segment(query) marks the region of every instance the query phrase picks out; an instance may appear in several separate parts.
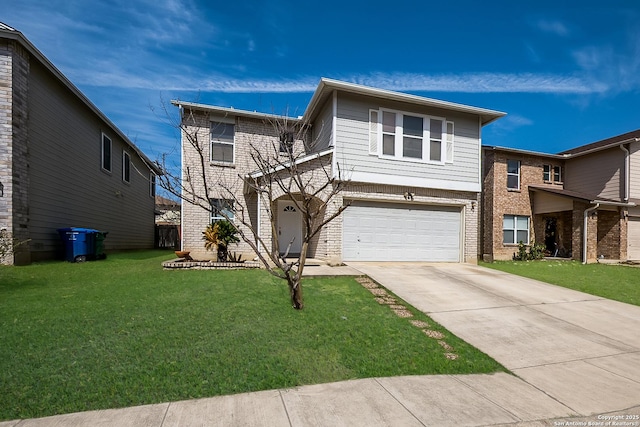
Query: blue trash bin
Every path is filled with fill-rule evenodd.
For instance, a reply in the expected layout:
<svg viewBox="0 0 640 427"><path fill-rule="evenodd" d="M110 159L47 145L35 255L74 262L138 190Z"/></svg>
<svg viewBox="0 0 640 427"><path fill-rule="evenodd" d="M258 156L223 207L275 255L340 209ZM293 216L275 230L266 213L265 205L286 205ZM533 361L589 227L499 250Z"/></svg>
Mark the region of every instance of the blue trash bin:
<svg viewBox="0 0 640 427"><path fill-rule="evenodd" d="M89 259L95 259L96 242L95 242L98 231L93 229L73 227L57 229L63 241L65 249L65 259L69 262L83 262Z"/></svg>

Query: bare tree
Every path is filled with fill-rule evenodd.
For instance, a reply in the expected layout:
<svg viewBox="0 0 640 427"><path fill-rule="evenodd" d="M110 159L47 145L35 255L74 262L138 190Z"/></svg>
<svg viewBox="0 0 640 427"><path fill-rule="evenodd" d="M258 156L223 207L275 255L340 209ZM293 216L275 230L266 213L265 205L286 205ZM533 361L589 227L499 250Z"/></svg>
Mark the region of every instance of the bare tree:
<svg viewBox="0 0 640 427"><path fill-rule="evenodd" d="M166 166L166 156L158 162L164 173L158 180L160 187L188 203L209 211L213 209L211 201L215 195L222 195L231 202L233 216L225 209L218 209L217 213L235 225L241 238L252 250L269 273L286 281L289 289L292 305L296 310L304 307L301 281L311 243L326 225L336 218L347 208L340 195L347 181L339 167L333 164L331 149L314 150L315 145L311 138L311 126L299 119L293 119L283 116L264 115L262 121L265 129L270 129L270 135L256 135L255 140L250 142L250 172L235 174L232 179L221 172L211 167L209 153L211 142L209 130L203 132L203 123L210 123L208 113L189 109L185 107L178 122L172 124L181 131L183 148L192 154L188 167L182 165L180 176ZM300 213L302 220L302 234L299 253L290 256L293 240L287 242L287 247L280 247L276 201L283 198L289 200ZM260 233L260 209L270 222L270 233ZM253 216L257 208L250 206L249 200L257 206L258 214ZM246 193L254 194L255 198L245 198ZM183 105L174 101L174 105Z"/></svg>

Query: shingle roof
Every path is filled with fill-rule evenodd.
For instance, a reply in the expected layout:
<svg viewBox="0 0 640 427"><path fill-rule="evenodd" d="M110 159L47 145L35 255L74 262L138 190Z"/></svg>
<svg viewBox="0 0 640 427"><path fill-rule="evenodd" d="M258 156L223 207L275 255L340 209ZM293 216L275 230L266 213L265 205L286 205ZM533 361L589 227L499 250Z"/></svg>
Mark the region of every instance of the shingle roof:
<svg viewBox="0 0 640 427"><path fill-rule="evenodd" d="M557 154L564 155L574 155L589 151L596 149L600 149L605 148L609 146L614 146L624 141L635 138L640 138L640 129L633 131L602 140L568 150L559 153Z"/></svg>
<svg viewBox="0 0 640 427"><path fill-rule="evenodd" d="M570 198L575 200L579 200L591 203L591 202L596 201L605 204L613 204L618 205L622 204L627 205L635 205L635 203L626 203L619 200L604 198L594 195L565 189L553 186L535 185L529 185L528 188L533 191L540 191L550 193L556 195Z"/></svg>

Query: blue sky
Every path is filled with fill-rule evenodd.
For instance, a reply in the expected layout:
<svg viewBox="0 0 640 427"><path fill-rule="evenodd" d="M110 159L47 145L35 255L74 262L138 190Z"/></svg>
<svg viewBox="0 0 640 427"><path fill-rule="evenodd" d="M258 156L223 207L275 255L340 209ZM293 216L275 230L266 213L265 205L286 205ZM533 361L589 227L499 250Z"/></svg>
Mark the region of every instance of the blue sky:
<svg viewBox="0 0 640 427"><path fill-rule="evenodd" d="M153 160L166 152L179 160L179 138L162 113L162 104L177 99L277 114L303 112L321 76L506 112L507 116L484 128L482 143L547 152L557 152L640 128L640 4L636 1L476 1L449 0L445 2L397 0L393 2L331 0L320 2L285 1L123 0L96 1L64 0L0 0L0 20L20 31L72 81Z"/></svg>

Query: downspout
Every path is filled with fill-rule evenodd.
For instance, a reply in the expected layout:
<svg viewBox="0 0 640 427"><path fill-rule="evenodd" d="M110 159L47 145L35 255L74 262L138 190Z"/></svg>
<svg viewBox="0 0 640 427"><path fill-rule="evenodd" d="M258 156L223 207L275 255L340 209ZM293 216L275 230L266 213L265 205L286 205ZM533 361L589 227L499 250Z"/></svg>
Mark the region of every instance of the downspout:
<svg viewBox="0 0 640 427"><path fill-rule="evenodd" d="M180 236L180 250L184 252L184 217L185 219L184 210L185 201L182 197L180 200L180 227L179 232ZM184 155L184 145L183 140L182 129L181 131L181 170L181 174L180 191L182 196L184 196L183 191L185 178L184 171L185 160ZM180 126L182 127L184 112L183 107L179 105Z"/></svg>
<svg viewBox="0 0 640 427"><path fill-rule="evenodd" d="M583 260L582 264L587 264L587 252L588 236L587 227L588 217L589 213L598 209L601 203L597 202L594 206L588 208L584 211L583 232Z"/></svg>
<svg viewBox="0 0 640 427"><path fill-rule="evenodd" d="M625 184L624 193L624 202L629 202L630 184L630 153L628 149L622 144L618 147L625 153L625 163L624 186Z"/></svg>
<svg viewBox="0 0 640 427"><path fill-rule="evenodd" d="M256 242L256 247L258 251L259 253L260 251L260 242L259 238L261 237L261 204L261 192L257 190L257 218L256 235L257 233Z"/></svg>

